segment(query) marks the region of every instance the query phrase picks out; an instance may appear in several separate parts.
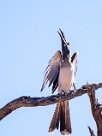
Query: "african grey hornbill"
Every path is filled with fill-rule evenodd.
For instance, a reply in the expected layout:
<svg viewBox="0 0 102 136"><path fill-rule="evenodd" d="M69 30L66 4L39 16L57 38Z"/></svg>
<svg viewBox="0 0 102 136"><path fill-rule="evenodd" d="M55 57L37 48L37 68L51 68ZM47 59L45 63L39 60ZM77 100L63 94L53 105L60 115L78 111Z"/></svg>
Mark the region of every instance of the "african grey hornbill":
<svg viewBox="0 0 102 136"><path fill-rule="evenodd" d="M65 93L69 93L72 87L75 89L75 80L76 66L78 55L78 53L76 52L74 53L72 57L71 58L70 46L66 39L65 38L64 34L60 28L58 32L58 33L60 36L62 44L62 51L58 50L54 55L49 62L49 64L46 70L46 71L43 83L41 90L42 91L47 83L48 82L49 82L49 86L53 85L52 86L52 93L54 93L57 88L58 92L59 93L63 92ZM58 129L60 123L60 130L61 134L70 134L72 132L71 125L69 109L69 101L62 101L64 102L59 102L56 107L53 117L50 124L49 131L50 132L51 132L56 128Z"/></svg>

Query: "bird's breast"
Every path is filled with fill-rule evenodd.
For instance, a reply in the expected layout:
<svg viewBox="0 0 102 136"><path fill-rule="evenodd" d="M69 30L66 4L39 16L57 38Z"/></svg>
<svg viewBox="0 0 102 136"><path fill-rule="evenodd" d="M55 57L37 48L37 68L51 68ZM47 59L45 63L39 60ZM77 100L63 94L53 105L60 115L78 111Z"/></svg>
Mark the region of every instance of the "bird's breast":
<svg viewBox="0 0 102 136"><path fill-rule="evenodd" d="M59 85L58 90L61 91L68 92L70 89L73 82L74 75L73 68L71 67L65 67L67 68L62 68L60 69L59 78L59 83L58 87Z"/></svg>

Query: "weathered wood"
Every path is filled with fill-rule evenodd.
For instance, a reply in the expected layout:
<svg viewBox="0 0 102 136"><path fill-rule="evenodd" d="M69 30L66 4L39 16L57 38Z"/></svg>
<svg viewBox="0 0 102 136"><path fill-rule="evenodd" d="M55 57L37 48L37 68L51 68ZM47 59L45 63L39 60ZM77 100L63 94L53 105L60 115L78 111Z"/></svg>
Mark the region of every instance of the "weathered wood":
<svg viewBox="0 0 102 136"><path fill-rule="evenodd" d="M97 126L97 136L102 136L102 110L101 103L100 105L97 98L96 100L95 92L95 88L92 86L90 86L87 90L87 91L90 101L92 114Z"/></svg>
<svg viewBox="0 0 102 136"><path fill-rule="evenodd" d="M82 95L86 93L87 93L87 89L90 87L94 87L95 91L96 90L102 87L102 83L98 83L100 84L96 84L86 85L82 86L79 90L78 88L76 92L72 91L72 93L68 94L59 94L46 97L36 97L30 98L32 97L23 96L12 101L7 104L2 108L0 110L0 120L1 120L13 111L19 108L24 107L30 107L41 106L45 106L56 103L59 101L70 100L77 97Z"/></svg>

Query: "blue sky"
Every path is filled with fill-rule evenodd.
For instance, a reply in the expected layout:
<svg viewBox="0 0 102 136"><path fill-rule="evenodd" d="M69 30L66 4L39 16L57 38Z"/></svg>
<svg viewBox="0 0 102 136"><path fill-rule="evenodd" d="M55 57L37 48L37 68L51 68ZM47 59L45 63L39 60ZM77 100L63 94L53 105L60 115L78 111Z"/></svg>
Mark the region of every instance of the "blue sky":
<svg viewBox="0 0 102 136"><path fill-rule="evenodd" d="M71 45L72 52L79 51L78 69L76 79L76 84L77 88L78 88L87 83L97 83L102 81L101 77L102 73L102 63L101 59L102 45L102 1L100 0L94 1L90 0L83 1L79 0L75 1L66 0L62 1L56 0L57 1L37 0L39 1L31 0L27 1L27 0L5 0L0 2L0 107L4 106L5 104L14 99L23 95L35 97L51 95L51 88L46 88L41 94L40 90L42 83L45 69L49 60L57 50L59 50L61 47L60 39L57 31L60 27L64 32ZM51 105L45 107L25 108L21 108L15 111L1 121L0 130L1 135L4 136L10 135L11 136L29 136L42 136L59 136L60 134L58 130L53 133L48 133L48 128L54 111L55 105ZM96 126L91 114L90 109L90 105L89 100L87 95L85 95L70 101L71 119L73 131L72 136L84 136L89 135L87 126L89 125L96 131ZM97 92L97 96L101 102L102 95L98 90Z"/></svg>

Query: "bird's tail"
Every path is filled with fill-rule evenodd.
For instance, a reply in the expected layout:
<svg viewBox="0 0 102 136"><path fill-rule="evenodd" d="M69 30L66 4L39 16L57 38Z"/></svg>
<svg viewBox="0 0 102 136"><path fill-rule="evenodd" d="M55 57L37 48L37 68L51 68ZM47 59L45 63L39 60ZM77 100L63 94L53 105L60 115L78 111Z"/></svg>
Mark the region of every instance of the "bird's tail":
<svg viewBox="0 0 102 136"><path fill-rule="evenodd" d="M59 102L56 107L53 117L50 124L49 131L50 132L54 131L55 127L57 130L59 127L59 122L60 124L60 130L61 134L64 134L62 135L67 134L71 134L72 130L71 129L71 123L70 119L69 106L69 101L65 101L63 102Z"/></svg>

